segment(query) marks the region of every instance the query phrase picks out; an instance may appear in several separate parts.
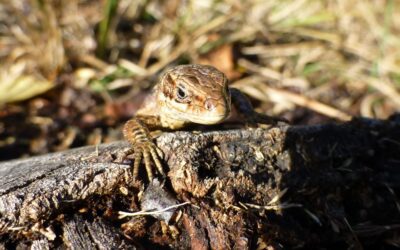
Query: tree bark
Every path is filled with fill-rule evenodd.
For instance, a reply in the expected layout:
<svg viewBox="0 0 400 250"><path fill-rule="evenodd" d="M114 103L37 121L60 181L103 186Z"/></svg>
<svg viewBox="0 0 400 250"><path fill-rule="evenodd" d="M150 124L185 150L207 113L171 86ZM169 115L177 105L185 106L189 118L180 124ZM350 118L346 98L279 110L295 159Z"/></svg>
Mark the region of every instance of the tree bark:
<svg viewBox="0 0 400 250"><path fill-rule="evenodd" d="M164 179L160 176L151 183L146 182L145 169L141 169L140 180L132 180L131 161L118 162L120 155L130 147L125 141L87 147L20 160L11 161L0 164L0 248L29 247L37 249L60 247L79 248L137 248L161 247L176 249L197 249L294 248L353 247L357 248L398 244L400 204L397 198L400 182L400 116L395 116L386 121L358 119L348 123L311 126L286 126L196 132L182 131L171 133L164 133L155 141L164 153L163 162L167 175ZM118 211L161 210L184 202L190 203L151 215L118 218Z"/></svg>

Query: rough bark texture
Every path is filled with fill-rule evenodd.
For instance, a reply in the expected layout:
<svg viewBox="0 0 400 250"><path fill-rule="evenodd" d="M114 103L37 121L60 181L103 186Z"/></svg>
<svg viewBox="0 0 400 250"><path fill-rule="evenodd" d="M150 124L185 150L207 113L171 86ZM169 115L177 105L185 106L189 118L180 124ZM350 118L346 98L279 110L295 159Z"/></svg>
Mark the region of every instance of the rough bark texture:
<svg viewBox="0 0 400 250"><path fill-rule="evenodd" d="M228 130L196 133L192 132L165 133L157 138L157 144L164 152L164 166L168 173L167 178L147 183L132 179L129 159L121 163L115 162L119 155L130 146L125 141L83 148L21 160L0 163L0 248L29 247L35 249L66 247L77 249L102 249L163 247L167 249L228 249L333 248L355 248L400 245L399 234L400 205L398 198L400 179L400 117L396 116L387 121L365 120L355 120L349 123L302 127L288 126L268 128ZM118 211L158 210L183 202L191 203L151 216L140 216L118 219ZM143 168L142 179L146 180Z"/></svg>

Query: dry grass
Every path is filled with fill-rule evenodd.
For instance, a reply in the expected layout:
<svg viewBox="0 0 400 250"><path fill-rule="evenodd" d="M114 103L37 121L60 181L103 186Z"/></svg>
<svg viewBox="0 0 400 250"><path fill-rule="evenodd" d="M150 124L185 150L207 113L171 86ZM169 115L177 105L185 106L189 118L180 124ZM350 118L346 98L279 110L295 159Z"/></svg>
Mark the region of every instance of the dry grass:
<svg viewBox="0 0 400 250"><path fill-rule="evenodd" d="M31 98L49 89L58 81L60 74L70 74L73 78L72 84L76 87L98 89L108 102L119 99L128 100L136 89L123 97L114 90L155 80L154 75L171 64L188 63L203 63L212 64L225 72L236 86L263 103L269 103L268 113L290 112L300 106L339 120L347 120L352 115L385 118L394 112L400 110L400 40L399 31L400 23L399 2L394 0L347 0L325 1L321 0L273 1L252 0L248 1L231 0L219 1L151 1L121 0L115 13L107 23L107 39L105 45L105 57L100 59L95 56L96 40L96 25L103 19L103 8L111 1L41 1L37 0L7 1L0 2L0 104ZM13 89L24 89L9 96ZM121 69L126 73L120 75Z"/></svg>

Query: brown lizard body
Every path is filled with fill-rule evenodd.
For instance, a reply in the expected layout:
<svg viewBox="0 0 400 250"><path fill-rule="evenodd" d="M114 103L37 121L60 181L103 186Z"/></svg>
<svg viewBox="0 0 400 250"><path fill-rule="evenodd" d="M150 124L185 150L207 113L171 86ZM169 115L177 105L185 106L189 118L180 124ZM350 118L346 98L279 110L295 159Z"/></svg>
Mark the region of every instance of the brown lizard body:
<svg viewBox="0 0 400 250"><path fill-rule="evenodd" d="M163 169L160 160L163 156L161 150L154 144L150 131L167 129L172 130L179 129L190 123L209 125L218 124L226 120L231 113L231 101L239 114L245 117L245 122L252 123L273 123L275 120L269 117L255 112L247 98L238 90L233 88L229 88L227 79L224 74L212 66L198 65L181 65L168 70L161 78L159 82L154 88L151 95L145 100L135 117L128 121L124 126L123 133L126 140L132 144L132 148L125 155L134 154L134 163L133 174L135 178L137 177L140 163L143 157L149 181L153 180L153 173L151 165L152 160L160 174L164 175Z"/></svg>

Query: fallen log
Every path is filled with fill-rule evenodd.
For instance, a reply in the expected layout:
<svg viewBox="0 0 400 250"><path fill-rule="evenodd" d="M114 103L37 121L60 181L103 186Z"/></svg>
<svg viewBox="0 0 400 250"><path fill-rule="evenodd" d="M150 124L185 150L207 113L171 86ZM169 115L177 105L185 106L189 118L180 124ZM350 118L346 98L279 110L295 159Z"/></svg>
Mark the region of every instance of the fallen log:
<svg viewBox="0 0 400 250"><path fill-rule="evenodd" d="M400 203L397 198L400 184L400 117L395 116L385 121L357 119L347 123L310 126L291 126L285 125L268 128L254 128L196 132L184 131L163 134L155 140L164 154L164 166L167 173L166 179L160 177L151 183L146 182L145 169L140 173L142 181L132 179L131 160L119 161L120 155L130 147L125 141L87 147L25 159L0 163L0 248L30 247L35 248L67 247L72 248L137 248L161 247L176 249L213 249L320 248L359 248L385 245L395 246L400 244L399 236ZM138 212L142 213L126 214L122 211Z"/></svg>

